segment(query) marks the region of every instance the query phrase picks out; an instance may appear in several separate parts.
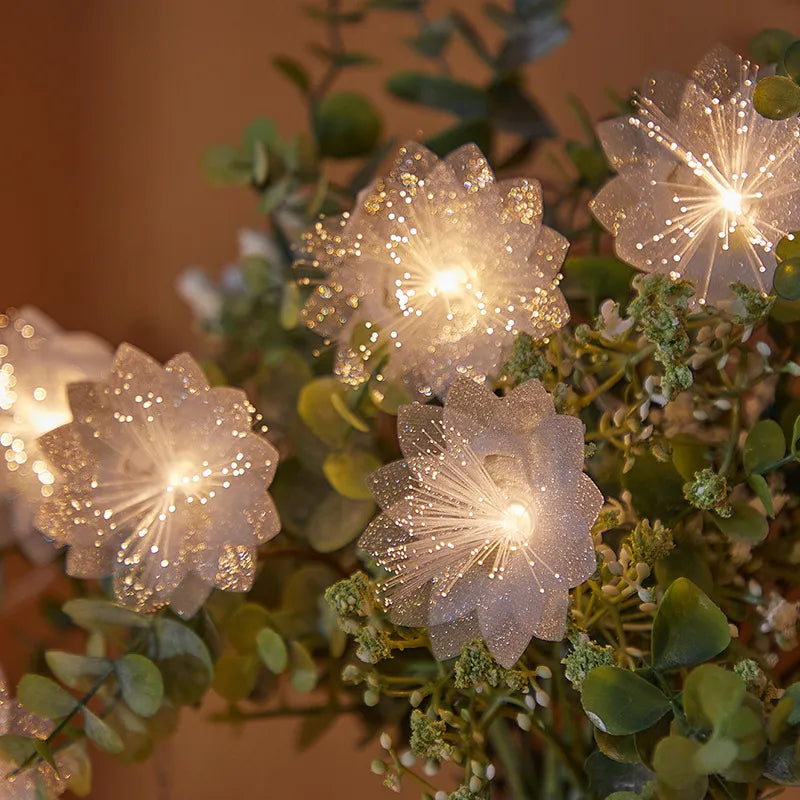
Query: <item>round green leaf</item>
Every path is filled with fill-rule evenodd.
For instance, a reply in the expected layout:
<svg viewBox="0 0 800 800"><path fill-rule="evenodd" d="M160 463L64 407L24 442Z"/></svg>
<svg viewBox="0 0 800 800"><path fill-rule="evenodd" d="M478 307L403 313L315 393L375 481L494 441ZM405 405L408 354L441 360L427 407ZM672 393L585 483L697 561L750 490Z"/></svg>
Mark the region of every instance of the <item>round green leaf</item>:
<svg viewBox="0 0 800 800"><path fill-rule="evenodd" d="M66 716L71 713L77 704L76 699L54 681L46 677L31 673L23 676L17 688L17 699L20 704L33 714L50 719L57 719Z"/></svg>
<svg viewBox="0 0 800 800"><path fill-rule="evenodd" d="M711 739L704 744L695 752L693 765L696 771L702 774L720 773L726 770L736 760L738 749L734 741L726 738Z"/></svg>
<svg viewBox="0 0 800 800"><path fill-rule="evenodd" d="M271 622L270 614L264 607L256 603L245 603L233 613L227 622L225 628L229 641L240 654L247 655L254 655L257 651L256 637L261 630Z"/></svg>
<svg viewBox="0 0 800 800"><path fill-rule="evenodd" d="M783 60L786 50L796 39L795 35L783 29L770 28L761 31L751 39L749 47L751 56L758 64L765 66L771 64L776 64Z"/></svg>
<svg viewBox="0 0 800 800"><path fill-rule="evenodd" d="M132 610L105 600L86 598L79 598L68 601L63 607L63 611L77 625L89 631L103 633L118 628L147 628L151 622L149 618Z"/></svg>
<svg viewBox="0 0 800 800"><path fill-rule="evenodd" d="M654 768L660 781L673 789L687 789L695 783L699 776L694 768L694 757L700 745L696 742L681 736L666 736L656 747L653 760Z"/></svg>
<svg viewBox="0 0 800 800"><path fill-rule="evenodd" d="M778 259L782 261L800 256L800 231L792 231L781 239L776 247L775 252Z"/></svg>
<svg viewBox="0 0 800 800"><path fill-rule="evenodd" d="M246 185L250 182L252 171L252 165L248 160L241 157L237 148L224 144L217 144L207 148L202 155L201 166L205 177L212 183L218 185Z"/></svg>
<svg viewBox="0 0 800 800"><path fill-rule="evenodd" d="M297 691L305 693L311 691L316 687L317 679L316 666L310 653L303 645L296 641L290 641L290 678L292 687Z"/></svg>
<svg viewBox="0 0 800 800"><path fill-rule="evenodd" d="M601 731L617 736L622 736L646 729L666 714L670 708L669 701L661 691L643 678L631 671L612 666L601 666L590 671L584 680L581 690L581 702L588 717Z"/></svg>
<svg viewBox="0 0 800 800"><path fill-rule="evenodd" d="M735 673L713 664L702 664L691 671L684 684L683 697L683 707L688 720L698 726L707 729L713 728L724 723L740 706L745 696L745 685L743 680Z"/></svg>
<svg viewBox="0 0 800 800"><path fill-rule="evenodd" d="M104 674L110 672L112 662L107 658L87 656L60 651L50 650L45 653L45 660L50 670L62 683L71 688L76 688L88 679L93 681Z"/></svg>
<svg viewBox="0 0 800 800"><path fill-rule="evenodd" d="M151 660L141 655L129 653L116 662L116 670L121 692L124 700L133 712L143 717L153 716L158 710L163 700L164 694L164 684L162 676L157 666Z"/></svg>
<svg viewBox="0 0 800 800"><path fill-rule="evenodd" d="M213 687L218 694L230 702L237 702L246 698L254 689L258 675L259 661L253 657L240 655L232 652L222 653L215 665L215 672Z"/></svg>
<svg viewBox="0 0 800 800"><path fill-rule="evenodd" d="M753 98L754 107L761 115L770 119L779 120L786 119L800 113L800 86L790 78L778 75L772 75L761 79L756 86Z"/></svg>
<svg viewBox="0 0 800 800"><path fill-rule="evenodd" d="M637 752L634 735L620 736L614 736L595 727L594 730L594 737L600 751L613 760L622 763L639 763L641 760Z"/></svg>
<svg viewBox="0 0 800 800"><path fill-rule="evenodd" d="M728 646L731 637L727 619L720 609L696 586L685 578L678 578L667 589L653 623L651 648L654 668L662 670L697 664L709 659L721 652Z"/></svg>
<svg viewBox="0 0 800 800"><path fill-rule="evenodd" d="M344 497L337 492L330 492L315 509L308 523L306 533L309 544L319 552L333 552L348 544L361 534L371 519L375 510L375 503L371 500L354 500Z"/></svg>
<svg viewBox="0 0 800 800"><path fill-rule="evenodd" d="M743 453L743 464L746 472L763 472L776 462L783 458L786 450L786 444L784 435L780 425L774 420L768 419L757 422L748 434L744 444Z"/></svg>
<svg viewBox="0 0 800 800"><path fill-rule="evenodd" d="M312 380L303 387L299 394L297 409L302 420L315 436L323 442L332 447L340 446L347 431L350 427L343 417L337 412L331 401L333 394L344 395L347 390L335 377L327 376Z"/></svg>
<svg viewBox="0 0 800 800"><path fill-rule="evenodd" d="M774 274L773 284L776 294L786 300L793 301L800 299L800 256L795 256L784 260L778 265Z"/></svg>
<svg viewBox="0 0 800 800"><path fill-rule="evenodd" d="M765 539L769 531L769 524L765 515L746 503L735 503L732 508L732 515L727 518L722 518L715 515L713 518L716 525L722 532L733 539L751 543L758 543Z"/></svg>
<svg viewBox="0 0 800 800"><path fill-rule="evenodd" d="M113 728L87 708L84 708L82 713L84 718L84 726L87 737L101 749L112 754L120 753L124 748L124 744L120 736Z"/></svg>
<svg viewBox="0 0 800 800"><path fill-rule="evenodd" d="M156 646L153 658L157 663L163 677L166 696L176 705L184 705L196 702L202 697L212 681L214 670L210 655L202 639L190 629L180 622L165 618L157 618L154 623L154 630L156 634Z"/></svg>
<svg viewBox="0 0 800 800"><path fill-rule="evenodd" d="M262 661L270 671L276 674L282 673L286 668L288 664L288 652L284 640L277 632L270 628L264 627L258 634L256 640L257 641L258 653Z"/></svg>
<svg viewBox="0 0 800 800"><path fill-rule="evenodd" d="M369 98L357 93L344 91L330 94L320 103L315 116L314 127L321 155L334 158L349 158L364 155L373 149L377 143L381 132L381 118Z"/></svg>
<svg viewBox="0 0 800 800"><path fill-rule="evenodd" d="M382 462L372 452L356 449L348 449L341 451L330 453L323 462L323 470L326 477L333 488L345 497L356 500L364 500L371 499L372 495L366 478L373 472L380 467Z"/></svg>
<svg viewBox="0 0 800 800"><path fill-rule="evenodd" d="M783 66L788 77L797 83L800 82L800 40L794 42L787 47L783 56Z"/></svg>

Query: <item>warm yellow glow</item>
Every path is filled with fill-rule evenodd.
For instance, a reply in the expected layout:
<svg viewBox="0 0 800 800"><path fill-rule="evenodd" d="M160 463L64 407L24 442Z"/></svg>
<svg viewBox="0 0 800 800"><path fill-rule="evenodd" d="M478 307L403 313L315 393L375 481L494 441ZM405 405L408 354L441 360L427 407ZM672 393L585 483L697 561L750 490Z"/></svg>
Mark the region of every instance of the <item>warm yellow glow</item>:
<svg viewBox="0 0 800 800"><path fill-rule="evenodd" d="M510 537L516 539L527 540L532 532L533 522L531 515L526 505L518 502L512 502L505 508L503 516L503 526Z"/></svg>
<svg viewBox="0 0 800 800"><path fill-rule="evenodd" d="M467 276L463 269L456 267L436 271L432 282L430 291L432 295L452 295L461 291L464 287L467 281Z"/></svg>
<svg viewBox="0 0 800 800"><path fill-rule="evenodd" d="M720 192L720 203L723 209L729 212L737 215L742 213L742 209L741 206L743 197L741 193L736 191L733 189L726 189Z"/></svg>

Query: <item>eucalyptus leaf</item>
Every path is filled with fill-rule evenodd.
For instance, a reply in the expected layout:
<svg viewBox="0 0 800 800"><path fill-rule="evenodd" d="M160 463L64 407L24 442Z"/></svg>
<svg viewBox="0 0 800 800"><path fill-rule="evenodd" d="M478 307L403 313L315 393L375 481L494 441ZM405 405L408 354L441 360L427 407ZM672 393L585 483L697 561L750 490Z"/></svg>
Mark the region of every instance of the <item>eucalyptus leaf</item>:
<svg viewBox="0 0 800 800"><path fill-rule="evenodd" d="M239 607L231 616L225 624L225 632L231 644L240 654L249 655L254 655L258 649L256 639L260 631L271 622L270 613L258 603L248 602Z"/></svg>
<svg viewBox="0 0 800 800"><path fill-rule="evenodd" d="M711 658L723 651L729 645L731 637L727 619L720 609L694 584L685 578L677 578L666 590L653 623L651 648L654 668L664 670L698 664Z"/></svg>
<svg viewBox="0 0 800 800"><path fill-rule="evenodd" d="M374 514L376 504L371 500L355 500L347 498L336 492L330 492L314 510L308 522L306 536L310 545L319 552L332 552L345 546L358 537L364 530Z"/></svg>
<svg viewBox="0 0 800 800"><path fill-rule="evenodd" d="M661 690L634 672L614 666L601 666L590 671L584 680L581 689L581 702L588 717L601 731L617 736L632 734L650 727L670 710L669 701Z"/></svg>
<svg viewBox="0 0 800 800"><path fill-rule="evenodd" d="M49 719L58 719L69 715L76 707L77 701L73 696L53 680L37 674L30 673L23 676L17 688L17 701L32 714Z"/></svg>
<svg viewBox="0 0 800 800"><path fill-rule="evenodd" d="M119 734L107 723L87 708L83 708L84 726L87 737L101 749L108 753L115 754L122 752L124 748L124 744Z"/></svg>
<svg viewBox="0 0 800 800"><path fill-rule="evenodd" d="M694 768L694 757L700 746L697 742L682 736L673 735L665 738L656 746L654 757L654 767L659 780L672 789L684 790L688 792L687 796L699 800L704 796L707 785L707 778L699 773ZM694 786L696 791L691 791Z"/></svg>
<svg viewBox="0 0 800 800"><path fill-rule="evenodd" d="M314 117L314 130L321 156L336 158L348 158L366 155L378 144L382 126L381 117L372 103L366 96L353 92L336 92L328 95L317 108Z"/></svg>
<svg viewBox="0 0 800 800"><path fill-rule="evenodd" d="M222 697L230 702L238 702L249 696L255 687L258 675L259 663L254 656L244 656L237 653L229 652L221 655L215 664L213 686L214 690Z"/></svg>
<svg viewBox="0 0 800 800"><path fill-rule="evenodd" d="M355 500L366 500L371 499L372 495L368 484L367 477L381 466L381 460L371 452L354 448L349 448L341 451L330 453L323 462L323 470L326 477L333 488L343 496Z"/></svg>
<svg viewBox="0 0 800 800"><path fill-rule="evenodd" d="M71 688L76 688L88 679L96 679L105 674L110 674L112 667L112 660L102 657L92 657L60 651L50 650L45 653L45 660L52 673L65 685Z"/></svg>
<svg viewBox="0 0 800 800"><path fill-rule="evenodd" d="M310 80L304 67L296 60L286 56L278 56L272 59L273 66L289 80L304 94L308 93L310 86Z"/></svg>
<svg viewBox="0 0 800 800"><path fill-rule="evenodd" d="M484 89L443 75L435 75L419 72L408 71L398 73L390 77L387 86L390 93L402 99L440 110L449 112L464 119L482 119L488 116L488 95Z"/></svg>
<svg viewBox="0 0 800 800"><path fill-rule="evenodd" d="M797 115L800 111L800 86L790 78L778 75L772 75L761 79L756 86L753 97L753 104L758 113L770 119L781 120Z"/></svg>
<svg viewBox="0 0 800 800"><path fill-rule="evenodd" d="M256 641L258 653L261 660L271 672L278 674L282 673L286 668L288 664L288 652L283 638L274 629L267 627L263 627L257 634Z"/></svg>
<svg viewBox="0 0 800 800"><path fill-rule="evenodd" d="M317 438L330 446L338 446L343 442L344 437L350 426L336 410L333 405L331 399L334 394L343 395L348 391L341 383L331 376L325 376L313 380L304 386L299 394L297 409L302 420Z"/></svg>
<svg viewBox="0 0 800 800"><path fill-rule="evenodd" d="M164 697L164 683L161 673L156 665L150 659L138 654L127 654L117 661L115 667L123 699L133 712L143 717L151 717L159 710Z"/></svg>
<svg viewBox="0 0 800 800"><path fill-rule="evenodd" d="M786 49L783 56L783 67L787 75L796 83L800 82L800 39L789 45Z"/></svg>
<svg viewBox="0 0 800 800"><path fill-rule="evenodd" d="M800 300L800 256L793 256L782 261L778 264L773 277L773 285L775 293L780 297L789 301L793 301Z"/></svg>
<svg viewBox="0 0 800 800"><path fill-rule="evenodd" d="M316 665L309 651L299 642L293 641L289 642L290 663L290 679L292 687L299 692L306 693L311 691L315 688L317 681Z"/></svg>
<svg viewBox="0 0 800 800"><path fill-rule="evenodd" d="M769 517L774 518L775 514L773 501L766 479L760 474L753 473L747 477L747 482L750 487L755 493L760 500L765 510Z"/></svg>
<svg viewBox="0 0 800 800"><path fill-rule="evenodd" d="M252 165L249 160L241 156L238 149L225 143L209 146L202 154L201 165L204 175L211 183L219 185L246 185L250 182L252 173Z"/></svg>
<svg viewBox="0 0 800 800"><path fill-rule="evenodd" d="M782 29L770 28L761 31L752 38L749 45L749 50L752 57L758 64L765 66L781 62L787 49L797 38L794 34Z"/></svg>
<svg viewBox="0 0 800 800"><path fill-rule="evenodd" d="M683 697L683 706L687 719L696 726L707 729L715 728L721 725L739 708L745 697L745 685L743 680L736 674L719 666L711 664L702 664L691 671L684 684Z"/></svg>
<svg viewBox="0 0 800 800"><path fill-rule="evenodd" d="M735 503L732 507L732 513L730 517L725 518L714 515L713 520L717 527L730 538L754 544L764 540L769 533L769 524L764 514L746 503ZM753 477L763 477L761 476L749 476Z"/></svg>
<svg viewBox="0 0 800 800"><path fill-rule="evenodd" d="M198 701L205 693L213 678L214 670L210 655L202 639L193 631L181 623L164 617L155 619L154 626L156 645L153 658L157 663L162 674L166 696L177 705L191 704Z"/></svg>
<svg viewBox="0 0 800 800"><path fill-rule="evenodd" d="M128 608L103 600L91 598L79 598L68 601L63 607L63 611L75 624L92 632L104 633L119 628L134 628L143 629L149 627L151 619Z"/></svg>
<svg viewBox="0 0 800 800"><path fill-rule="evenodd" d="M786 449L785 437L779 423L767 418L756 423L746 437L743 450L743 462L746 473L765 471L784 456Z"/></svg>

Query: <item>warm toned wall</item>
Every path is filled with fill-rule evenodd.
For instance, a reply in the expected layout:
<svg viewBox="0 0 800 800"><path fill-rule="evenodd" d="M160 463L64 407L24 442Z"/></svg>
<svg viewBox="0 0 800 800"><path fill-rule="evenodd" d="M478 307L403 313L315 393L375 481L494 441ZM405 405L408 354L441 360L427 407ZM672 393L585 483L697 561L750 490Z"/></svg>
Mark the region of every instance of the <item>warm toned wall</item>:
<svg viewBox="0 0 800 800"><path fill-rule="evenodd" d="M191 333L189 316L172 290L174 276L185 266L203 264L215 270L234 257L236 229L257 222L247 193L207 187L196 168L198 155L208 142L234 140L247 120L264 114L276 117L287 134L304 122L295 92L269 68L270 57L278 53L300 53L316 30L300 10L305 3L277 0L0 0L0 246L0 306L37 303L68 327L87 327L117 342L126 338L161 356L198 343ZM553 119L569 132L574 131L564 99L568 91L581 96L595 115L607 111L603 88L628 89L653 67L685 71L717 39L743 51L750 34L765 26L800 30L799 0L762 0L756 4L723 0L571 0L569 14L576 30L568 45L530 69L531 86ZM364 798L382 795L378 779L366 772L370 754L355 752L356 733L346 722L309 755L292 755L292 726L272 722L232 734L209 726L198 713L187 716L180 734L155 763L132 772L101 770L93 797L119 799L149 797L202 800L256 796L291 798ZM382 55L383 72L352 73L351 84L372 92L398 136L416 136L436 122L435 115L422 116L380 94L381 78L393 69L420 65L400 43L411 27L403 16L376 15L358 44ZM481 8L482 0L461 0L458 6L468 13ZM3 645L4 621L0 619L0 657Z"/></svg>

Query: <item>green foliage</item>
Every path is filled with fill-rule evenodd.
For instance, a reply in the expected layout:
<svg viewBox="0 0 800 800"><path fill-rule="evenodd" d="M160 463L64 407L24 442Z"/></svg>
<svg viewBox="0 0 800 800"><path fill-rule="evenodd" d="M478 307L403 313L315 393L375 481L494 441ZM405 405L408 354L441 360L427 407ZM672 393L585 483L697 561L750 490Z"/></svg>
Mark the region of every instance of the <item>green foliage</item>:
<svg viewBox="0 0 800 800"><path fill-rule="evenodd" d="M340 159L362 156L370 152L378 143L382 126L380 116L370 101L365 96L352 92L339 92L328 95L317 108L315 118L315 134L321 156Z"/></svg>
<svg viewBox="0 0 800 800"><path fill-rule="evenodd" d="M731 638L727 620L721 610L692 582L684 578L678 578L670 584L659 607L652 629L652 651L653 665L656 669L665 670L694 665L707 660L720 653L728 646Z"/></svg>

